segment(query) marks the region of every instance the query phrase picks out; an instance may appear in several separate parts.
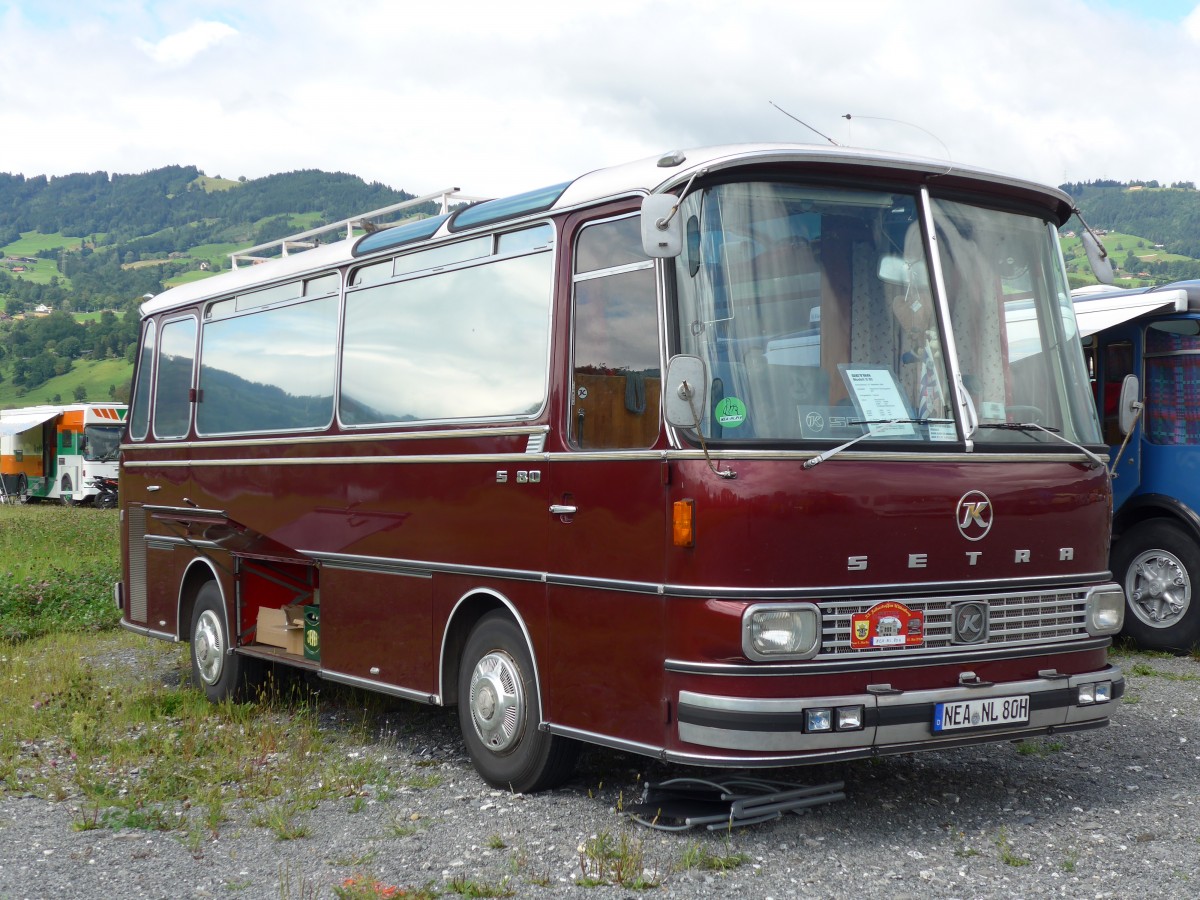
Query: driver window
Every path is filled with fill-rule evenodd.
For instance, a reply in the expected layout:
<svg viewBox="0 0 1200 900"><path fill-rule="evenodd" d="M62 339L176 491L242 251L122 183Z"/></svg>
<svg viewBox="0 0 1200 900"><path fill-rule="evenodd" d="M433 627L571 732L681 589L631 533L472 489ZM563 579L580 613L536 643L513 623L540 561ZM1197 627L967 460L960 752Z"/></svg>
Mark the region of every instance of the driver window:
<svg viewBox="0 0 1200 900"><path fill-rule="evenodd" d="M642 253L638 216L632 216L590 225L581 231L576 246L570 415L569 430L572 446L581 450L608 449L645 449L655 445L659 433L660 361L654 263Z"/></svg>

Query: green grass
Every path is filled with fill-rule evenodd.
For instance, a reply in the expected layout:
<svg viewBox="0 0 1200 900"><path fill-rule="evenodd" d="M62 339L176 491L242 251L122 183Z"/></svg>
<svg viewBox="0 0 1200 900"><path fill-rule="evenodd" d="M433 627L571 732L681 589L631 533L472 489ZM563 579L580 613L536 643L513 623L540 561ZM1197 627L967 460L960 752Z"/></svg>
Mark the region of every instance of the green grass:
<svg viewBox="0 0 1200 900"><path fill-rule="evenodd" d="M70 632L93 632L114 627L118 618L112 599L112 586L119 577L119 514L114 510L28 504L24 505L0 505L0 640L21 641L53 633Z"/></svg>
<svg viewBox="0 0 1200 900"><path fill-rule="evenodd" d="M115 385L118 389L129 386L134 366L124 358L96 360L76 360L71 371L53 378L36 388L25 390L22 386L14 385L9 377L0 383L0 410L60 402L65 404L74 402L75 386L82 385L87 392L87 400L94 402L108 402L112 399L109 394L109 385ZM59 401L52 399L57 393Z"/></svg>
<svg viewBox="0 0 1200 900"><path fill-rule="evenodd" d="M217 177L210 177L202 174L191 183L199 187L208 193L226 190L239 186L240 182L236 180Z"/></svg>
<svg viewBox="0 0 1200 900"><path fill-rule="evenodd" d="M21 238L17 241L0 248L0 255L7 256L35 256L39 251L57 249L65 247L77 251L83 238L66 236L59 233L43 234L36 231L30 231L21 233Z"/></svg>

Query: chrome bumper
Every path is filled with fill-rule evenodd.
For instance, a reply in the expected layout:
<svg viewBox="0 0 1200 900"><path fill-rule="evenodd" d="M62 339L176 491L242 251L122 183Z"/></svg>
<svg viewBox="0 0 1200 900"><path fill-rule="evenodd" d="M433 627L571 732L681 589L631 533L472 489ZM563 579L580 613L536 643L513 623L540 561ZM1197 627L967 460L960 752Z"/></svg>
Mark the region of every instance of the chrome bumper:
<svg viewBox="0 0 1200 900"><path fill-rule="evenodd" d="M796 754L795 763L804 762L809 754L825 759L914 750L1020 738L1105 725L1114 704L1123 695L1124 681L1120 668L1111 665L1097 672L1072 676L1049 672L1031 680L980 684L968 683L945 689L900 692L882 684L862 694L789 699L751 699L679 691L677 711L678 737L682 742L708 748L773 754L775 764L787 761L776 754ZM933 731L934 708L937 703L1025 695L1030 697L1029 722L986 728L970 728L939 733ZM804 731L805 709L863 706L863 727L855 730L812 733ZM1110 702L1079 704L1079 686L1106 681L1113 685ZM683 759L702 754L668 754Z"/></svg>

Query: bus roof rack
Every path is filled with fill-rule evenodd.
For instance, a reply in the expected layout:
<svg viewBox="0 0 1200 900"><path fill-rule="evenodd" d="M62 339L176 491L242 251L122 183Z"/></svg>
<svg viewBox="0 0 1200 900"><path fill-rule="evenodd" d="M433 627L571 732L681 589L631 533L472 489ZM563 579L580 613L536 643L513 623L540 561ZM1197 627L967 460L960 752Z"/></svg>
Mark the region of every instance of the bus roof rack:
<svg viewBox="0 0 1200 900"><path fill-rule="evenodd" d="M439 203L441 213L447 213L452 199L467 204L479 202L487 198L469 197L460 194L460 188L452 187L397 203L281 238L229 253L231 268L237 269L240 262L262 262L277 257L254 254L278 250L280 256L288 256L290 251L311 249L317 245L317 241L311 239L323 234L344 229L346 239L353 237L355 228L370 232L393 226L404 220L382 224L374 223L375 219L398 211L432 202Z"/></svg>

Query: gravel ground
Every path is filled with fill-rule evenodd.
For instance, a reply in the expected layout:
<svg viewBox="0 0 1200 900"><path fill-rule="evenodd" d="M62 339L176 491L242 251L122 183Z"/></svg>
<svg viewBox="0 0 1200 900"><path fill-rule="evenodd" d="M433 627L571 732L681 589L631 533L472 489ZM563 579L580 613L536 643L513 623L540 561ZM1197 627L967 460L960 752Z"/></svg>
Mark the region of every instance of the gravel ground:
<svg viewBox="0 0 1200 900"><path fill-rule="evenodd" d="M619 809L639 798L643 783L698 772L599 749L584 754L578 776L563 789L529 797L492 790L478 779L465 756L453 712L400 703L376 716L381 739L353 751L385 758L399 785L435 769L442 781L431 787L400 787L362 799L329 801L301 817L307 836L279 841L271 829L254 824L255 809L230 805L230 817L213 840L191 847L178 832L78 830L79 798L53 803L30 797L0 796L0 897L173 897L306 898L386 896L390 885L420 896L631 898L991 898L995 897L1148 898L1200 897L1200 662L1117 653L1128 690L1108 729L1041 740L1022 749L1006 744L824 767L777 770L771 776L808 784L844 779L846 800L729 833L657 832L632 823ZM628 861L641 853L647 887L615 885L609 872L598 887L578 883L598 873L579 850L597 837L610 839ZM159 651L145 667L145 678L172 678L176 656ZM334 707L324 727L342 730L363 719L361 710ZM376 879L379 891L350 892L345 879Z"/></svg>

